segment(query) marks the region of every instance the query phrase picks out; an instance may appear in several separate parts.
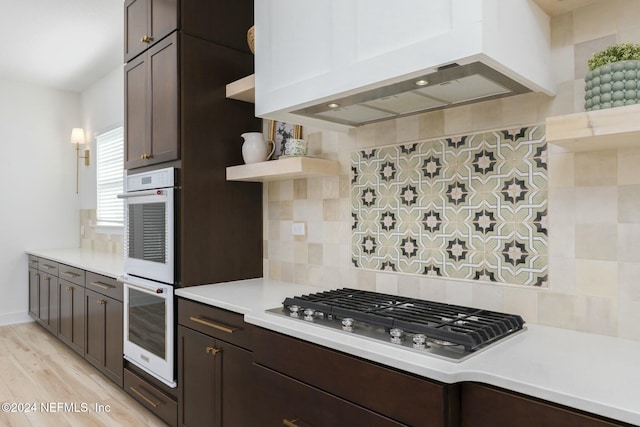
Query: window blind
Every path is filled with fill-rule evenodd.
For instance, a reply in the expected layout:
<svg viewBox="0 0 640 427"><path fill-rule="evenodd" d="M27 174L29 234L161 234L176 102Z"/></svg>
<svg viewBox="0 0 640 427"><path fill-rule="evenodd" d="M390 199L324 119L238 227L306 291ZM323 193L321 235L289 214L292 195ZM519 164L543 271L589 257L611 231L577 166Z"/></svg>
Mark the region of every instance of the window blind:
<svg viewBox="0 0 640 427"><path fill-rule="evenodd" d="M123 128L119 127L110 131L101 134L96 137L96 143L97 193L97 220L99 224L119 226L123 225L124 215L123 201L115 196L123 192L124 172L124 157Z"/></svg>

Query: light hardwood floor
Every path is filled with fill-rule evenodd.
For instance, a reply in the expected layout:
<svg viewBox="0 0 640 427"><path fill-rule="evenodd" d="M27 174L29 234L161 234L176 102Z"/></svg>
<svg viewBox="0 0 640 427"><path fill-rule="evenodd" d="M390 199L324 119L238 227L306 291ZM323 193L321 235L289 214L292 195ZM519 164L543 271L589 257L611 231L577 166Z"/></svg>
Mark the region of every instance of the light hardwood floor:
<svg viewBox="0 0 640 427"><path fill-rule="evenodd" d="M0 426L33 427L57 427L72 426L76 427L101 426L109 427L120 426L134 427L141 426L166 426L162 422L104 376L91 365L36 323L27 323L0 327L0 401L3 405L0 414ZM6 411L8 403L10 409L20 409L17 404L28 404L28 412L15 413ZM96 412L96 405L109 406L111 412ZM55 413L51 408L59 409Z"/></svg>

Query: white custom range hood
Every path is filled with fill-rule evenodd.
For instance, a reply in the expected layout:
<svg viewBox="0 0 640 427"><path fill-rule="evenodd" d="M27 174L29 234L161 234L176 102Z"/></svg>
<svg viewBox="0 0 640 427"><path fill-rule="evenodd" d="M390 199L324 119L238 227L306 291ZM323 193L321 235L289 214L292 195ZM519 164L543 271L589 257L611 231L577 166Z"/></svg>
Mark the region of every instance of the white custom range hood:
<svg viewBox="0 0 640 427"><path fill-rule="evenodd" d="M291 0L264 0L255 4L256 41L256 116L332 129L342 129L418 113L534 91L553 95L555 90L550 69L549 17L530 0L406 0L391 3L385 0L337 0L322 2L299 2Z"/></svg>

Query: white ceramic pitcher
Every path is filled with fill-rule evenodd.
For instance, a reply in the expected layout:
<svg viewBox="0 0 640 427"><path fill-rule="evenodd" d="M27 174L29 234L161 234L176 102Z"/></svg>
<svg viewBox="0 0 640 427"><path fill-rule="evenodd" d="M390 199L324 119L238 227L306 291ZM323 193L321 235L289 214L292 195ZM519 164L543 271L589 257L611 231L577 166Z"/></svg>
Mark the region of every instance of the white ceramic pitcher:
<svg viewBox="0 0 640 427"><path fill-rule="evenodd" d="M244 140L242 147L242 154L244 162L248 164L265 161L271 157L275 149L275 144L271 141L265 141L262 132L248 132L241 135Z"/></svg>

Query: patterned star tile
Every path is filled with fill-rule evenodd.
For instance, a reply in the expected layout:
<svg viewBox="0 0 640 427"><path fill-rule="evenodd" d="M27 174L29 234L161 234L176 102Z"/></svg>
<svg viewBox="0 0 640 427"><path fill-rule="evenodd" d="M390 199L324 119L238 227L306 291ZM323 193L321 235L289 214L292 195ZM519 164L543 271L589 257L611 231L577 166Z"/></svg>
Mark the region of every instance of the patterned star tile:
<svg viewBox="0 0 640 427"><path fill-rule="evenodd" d="M376 270L532 286L548 286L547 174L547 145L543 126L526 127L415 142L388 147L360 150L352 152L351 179L352 213L352 262L356 267Z"/></svg>

